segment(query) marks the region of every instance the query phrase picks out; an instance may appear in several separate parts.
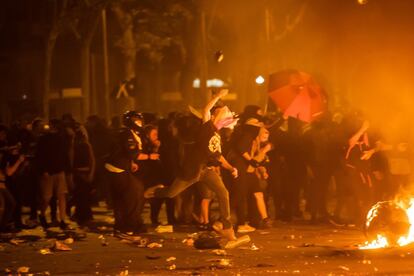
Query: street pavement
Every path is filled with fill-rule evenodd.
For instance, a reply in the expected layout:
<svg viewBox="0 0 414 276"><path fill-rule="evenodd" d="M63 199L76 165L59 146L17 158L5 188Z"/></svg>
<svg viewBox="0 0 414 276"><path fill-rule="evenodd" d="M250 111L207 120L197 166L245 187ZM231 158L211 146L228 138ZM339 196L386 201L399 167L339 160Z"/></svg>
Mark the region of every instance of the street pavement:
<svg viewBox="0 0 414 276"><path fill-rule="evenodd" d="M187 275L252 275L259 274L342 275L393 274L414 275L413 247L395 248L371 250L358 250L357 245L363 243L365 239L363 232L356 228L336 227L330 224L312 225L305 221L297 221L290 223L276 222L274 228L250 233L251 242L235 249L219 250L198 250L188 243L189 235L197 231L196 227L186 226L175 227L173 233L156 233L152 227L148 233L141 236L148 244L117 238L112 235L112 215L100 208L96 213L96 226L84 232L79 229L63 233L56 227L45 233L39 228L23 231L12 237L3 237L0 244L0 270L7 275L18 275L17 271L29 271L20 275ZM146 247L150 242L154 246L163 246L152 248Z"/></svg>

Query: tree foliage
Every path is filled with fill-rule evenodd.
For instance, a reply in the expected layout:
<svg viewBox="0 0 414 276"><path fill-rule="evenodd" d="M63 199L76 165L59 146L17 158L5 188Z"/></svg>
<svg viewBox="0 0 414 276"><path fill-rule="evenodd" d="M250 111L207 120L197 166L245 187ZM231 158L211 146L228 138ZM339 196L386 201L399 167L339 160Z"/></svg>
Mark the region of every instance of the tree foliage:
<svg viewBox="0 0 414 276"><path fill-rule="evenodd" d="M194 0L144 0L140 1L128 0L123 0L112 3L112 10L116 16L121 29L124 30L116 38L115 45L124 53L131 51L140 52L146 55L151 62L159 63L164 59L166 49L174 48L179 54L183 62L186 57L185 36L187 27L194 19L194 11L196 6ZM132 31L133 37L128 38L124 35L127 30Z"/></svg>

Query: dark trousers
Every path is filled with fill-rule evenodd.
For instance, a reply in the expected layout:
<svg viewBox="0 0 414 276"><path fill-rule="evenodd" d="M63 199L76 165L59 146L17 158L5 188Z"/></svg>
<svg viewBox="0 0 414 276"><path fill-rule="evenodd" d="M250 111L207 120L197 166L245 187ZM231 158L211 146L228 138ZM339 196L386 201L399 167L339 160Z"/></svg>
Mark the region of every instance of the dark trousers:
<svg viewBox="0 0 414 276"><path fill-rule="evenodd" d="M166 206L167 219L169 224L175 224L175 215L174 210L175 212L175 207L174 200L170 198L165 199L159 198L155 198L150 200L151 211L150 215L152 224L159 224L158 217L163 203L165 202Z"/></svg>
<svg viewBox="0 0 414 276"><path fill-rule="evenodd" d="M242 171L239 171L239 175L235 182L237 189L234 190L235 194L234 195L236 199L236 206L237 224L242 225L246 223L249 219L249 212L251 205L252 198L251 196L252 194L249 183L252 179L250 174L243 169Z"/></svg>
<svg viewBox="0 0 414 276"><path fill-rule="evenodd" d="M113 202L115 222L114 229L119 231L126 232L138 230L142 223L141 215L144 204L144 196L143 198L144 188L142 182L138 180L135 176L127 172L123 172L121 173L109 173L110 188Z"/></svg>
<svg viewBox="0 0 414 276"><path fill-rule="evenodd" d="M155 193L155 197L160 198L172 198L174 197L189 187L198 182L201 181L211 190L215 193L217 197L219 202L220 214L220 218L223 224L224 229L231 228L230 215L230 211L229 194L221 178L214 169L208 168L203 168L193 179L182 179L178 178L168 187L162 189L158 189Z"/></svg>
<svg viewBox="0 0 414 276"><path fill-rule="evenodd" d="M12 181L6 185L9 192L14 200L14 210L12 214L13 221L16 227L20 227L22 224L22 213L23 197L23 193L21 185L22 184L17 181Z"/></svg>
<svg viewBox="0 0 414 276"><path fill-rule="evenodd" d="M295 166L291 164L287 166L286 181L282 185L281 189L284 209L282 215L282 219L288 221L292 220L294 216L300 215L299 204L300 195L300 191L305 185L307 179L306 170L306 166Z"/></svg>
<svg viewBox="0 0 414 276"><path fill-rule="evenodd" d="M328 170L326 166L319 165L312 168L313 170L314 178L310 181L309 198L308 197L309 203L309 210L311 213L312 219L322 218L326 218L328 216L327 207L327 197L328 191L331 175L330 171Z"/></svg>
<svg viewBox="0 0 414 276"><path fill-rule="evenodd" d="M91 183L83 179L82 176L74 175L74 187L73 196L75 208L75 218L77 222L81 225L86 223L90 221L93 217L91 205L92 205L92 199L91 195L92 187Z"/></svg>
<svg viewBox="0 0 414 276"><path fill-rule="evenodd" d="M14 199L10 192L5 188L0 188L0 231L6 230L8 225L8 224L12 222L14 209L16 204Z"/></svg>

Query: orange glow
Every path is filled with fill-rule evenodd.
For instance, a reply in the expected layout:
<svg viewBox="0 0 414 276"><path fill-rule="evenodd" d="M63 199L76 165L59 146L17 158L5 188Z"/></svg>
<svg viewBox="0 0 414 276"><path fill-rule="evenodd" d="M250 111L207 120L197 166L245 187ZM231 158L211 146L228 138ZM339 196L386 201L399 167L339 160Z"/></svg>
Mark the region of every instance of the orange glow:
<svg viewBox="0 0 414 276"><path fill-rule="evenodd" d="M410 226L408 232L406 236L400 236L397 242L397 246L405 246L414 242L414 198L411 198L407 201L400 200L395 202L400 208L404 209L408 218ZM378 234L375 240L364 242L366 243L358 247L361 249L373 249L390 247L391 246L387 238L387 237ZM366 227L368 227L374 218L378 216L378 209L379 205L377 204L372 207L367 216Z"/></svg>

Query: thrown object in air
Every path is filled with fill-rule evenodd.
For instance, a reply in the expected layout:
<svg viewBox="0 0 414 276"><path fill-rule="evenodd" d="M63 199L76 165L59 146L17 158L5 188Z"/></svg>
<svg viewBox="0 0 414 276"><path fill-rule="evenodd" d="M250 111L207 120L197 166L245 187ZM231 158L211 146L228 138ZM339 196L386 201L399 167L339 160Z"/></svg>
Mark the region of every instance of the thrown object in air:
<svg viewBox="0 0 414 276"><path fill-rule="evenodd" d="M222 51L220 50L219 50L215 52L214 56L215 60L219 63L223 61L224 57L224 55Z"/></svg>

